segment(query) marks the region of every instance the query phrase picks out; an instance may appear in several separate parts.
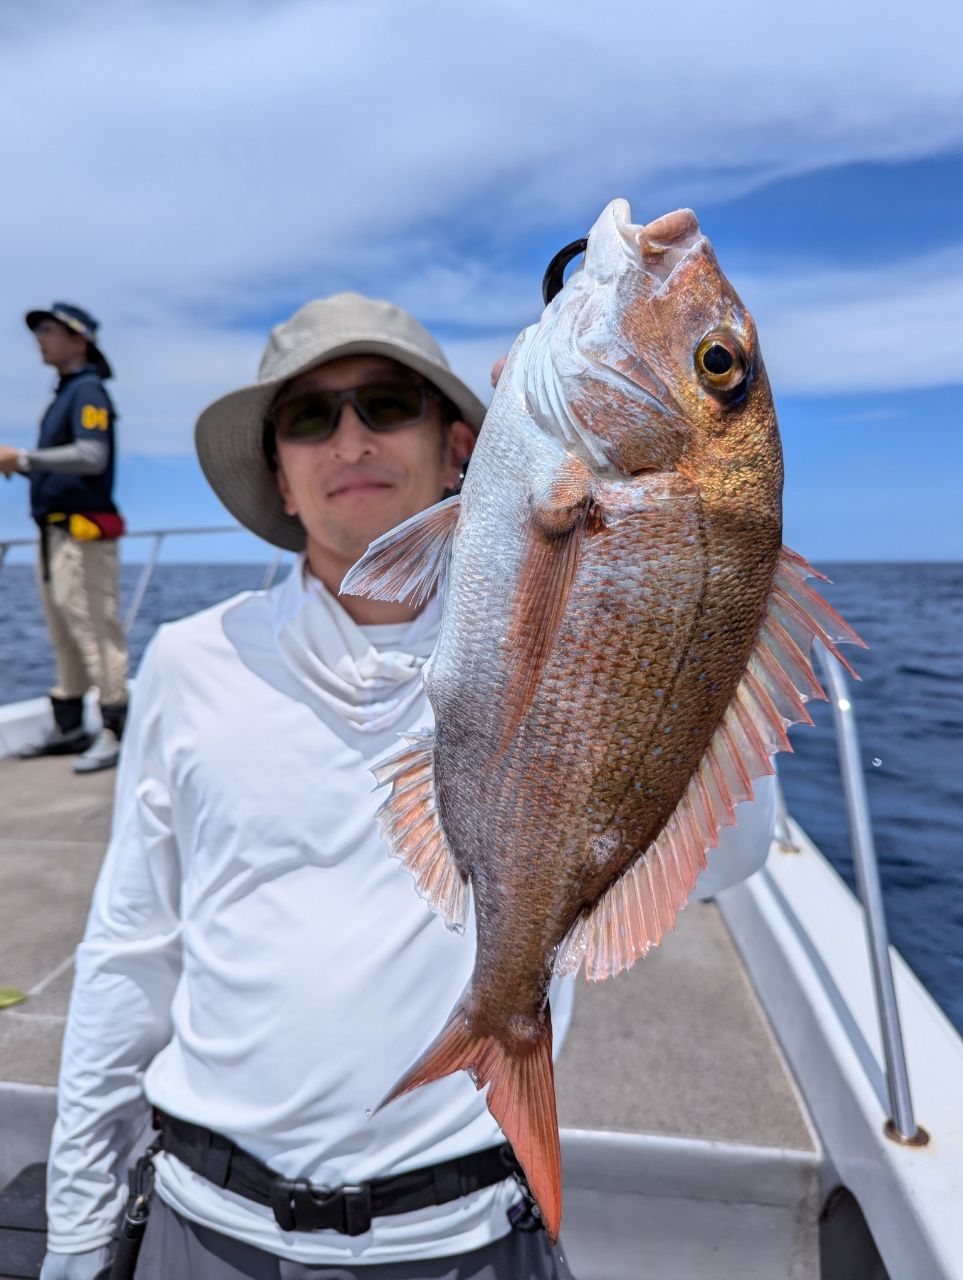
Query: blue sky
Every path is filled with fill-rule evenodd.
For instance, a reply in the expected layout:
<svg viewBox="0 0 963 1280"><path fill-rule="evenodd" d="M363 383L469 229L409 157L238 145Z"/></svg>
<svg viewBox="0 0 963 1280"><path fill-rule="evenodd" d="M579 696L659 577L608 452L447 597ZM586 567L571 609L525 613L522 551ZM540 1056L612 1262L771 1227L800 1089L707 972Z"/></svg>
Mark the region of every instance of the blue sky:
<svg viewBox="0 0 963 1280"><path fill-rule="evenodd" d="M780 416L786 457L785 540L812 559L962 559L963 261L963 21L955 4L810 6L735 5L721 23L717 5L690 0L682 20L621 0L600 8L563 0L459 6L414 0L355 0L103 3L93 8L42 1L0 9L0 109L6 122L0 226L6 251L0 290L0 441L30 445L50 386L21 314L56 297L81 302L100 316L122 417L120 499L132 528L225 523L191 456L195 415L215 396L253 380L267 328L308 298L350 287L405 304L442 339L454 367L483 395L491 362L538 313L540 276L555 249L584 232L610 198L626 196L638 222L690 204L756 321ZM270 552L246 534L184 544L177 557L263 559ZM0 537L30 536L22 481L0 486Z"/></svg>

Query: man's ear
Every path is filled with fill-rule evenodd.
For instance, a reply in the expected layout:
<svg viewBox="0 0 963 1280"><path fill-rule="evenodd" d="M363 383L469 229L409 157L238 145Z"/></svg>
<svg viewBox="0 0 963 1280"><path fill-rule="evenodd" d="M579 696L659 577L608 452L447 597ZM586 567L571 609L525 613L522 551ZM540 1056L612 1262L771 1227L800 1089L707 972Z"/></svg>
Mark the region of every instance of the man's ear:
<svg viewBox="0 0 963 1280"><path fill-rule="evenodd" d="M280 457L278 456L275 477L278 489L283 501L285 513L291 516L296 516L298 512Z"/></svg>
<svg viewBox="0 0 963 1280"><path fill-rule="evenodd" d="M470 456L476 443L475 434L467 424L459 419L449 423L446 435L446 458L445 487L452 490L456 487L463 466Z"/></svg>

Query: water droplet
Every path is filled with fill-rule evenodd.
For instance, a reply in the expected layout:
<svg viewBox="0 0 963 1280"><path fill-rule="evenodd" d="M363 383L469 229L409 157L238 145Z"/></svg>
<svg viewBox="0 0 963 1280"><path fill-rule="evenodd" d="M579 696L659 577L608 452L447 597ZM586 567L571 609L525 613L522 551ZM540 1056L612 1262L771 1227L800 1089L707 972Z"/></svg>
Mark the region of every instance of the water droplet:
<svg viewBox="0 0 963 1280"><path fill-rule="evenodd" d="M455 934L459 935L463 935L465 932L465 925L459 922L455 922L452 926L452 930Z"/></svg>
<svg viewBox="0 0 963 1280"><path fill-rule="evenodd" d="M878 768L882 765L883 761L880 757L874 757L872 761L873 766Z"/></svg>
<svg viewBox="0 0 963 1280"><path fill-rule="evenodd" d="M364 1113L366 1119L370 1119L373 1113L371 1108L365 1108Z"/></svg>

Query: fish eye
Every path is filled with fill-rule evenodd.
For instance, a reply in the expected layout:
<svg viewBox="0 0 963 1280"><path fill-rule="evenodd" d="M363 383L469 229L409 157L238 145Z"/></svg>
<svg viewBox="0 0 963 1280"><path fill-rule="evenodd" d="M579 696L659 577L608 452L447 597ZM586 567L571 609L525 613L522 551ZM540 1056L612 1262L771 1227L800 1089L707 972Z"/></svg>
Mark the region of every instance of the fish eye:
<svg viewBox="0 0 963 1280"><path fill-rule="evenodd" d="M739 389L744 382L748 371L748 360L740 344L728 334L718 332L707 335L700 343L696 351L696 366L698 374L711 389L725 393L731 393Z"/></svg>

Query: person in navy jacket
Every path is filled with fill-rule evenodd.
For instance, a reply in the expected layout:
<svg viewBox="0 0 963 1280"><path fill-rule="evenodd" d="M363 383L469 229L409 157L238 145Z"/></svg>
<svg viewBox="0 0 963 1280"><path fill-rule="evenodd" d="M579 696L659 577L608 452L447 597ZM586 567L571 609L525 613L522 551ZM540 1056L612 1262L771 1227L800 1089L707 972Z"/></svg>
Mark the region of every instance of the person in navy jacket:
<svg viewBox="0 0 963 1280"><path fill-rule="evenodd" d="M124 525L113 499L115 460L115 409L103 383L112 376L111 367L96 343L97 321L81 307L56 301L50 310L32 310L25 319L35 337L43 360L60 374L54 398L42 416L37 447L28 451L0 445L0 469L7 477L22 473L29 481L31 514L40 529L39 573L41 594L57 665L57 683L50 695L54 720L52 730L21 753L22 757L80 753L74 771L84 773L111 767L117 762L127 706L127 655L125 637L117 611L118 540ZM83 696L93 686L99 691L102 728L93 739L84 728Z"/></svg>

